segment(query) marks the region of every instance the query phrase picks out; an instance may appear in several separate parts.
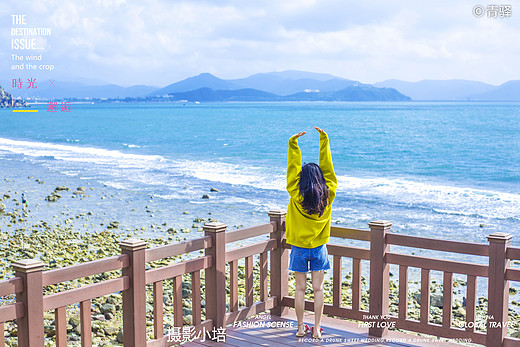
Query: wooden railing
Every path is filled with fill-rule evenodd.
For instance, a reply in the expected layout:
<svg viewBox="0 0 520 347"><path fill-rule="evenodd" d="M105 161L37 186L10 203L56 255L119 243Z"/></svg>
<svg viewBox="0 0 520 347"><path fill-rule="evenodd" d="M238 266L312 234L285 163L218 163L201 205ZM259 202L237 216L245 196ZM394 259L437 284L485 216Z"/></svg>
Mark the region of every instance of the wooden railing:
<svg viewBox="0 0 520 347"><path fill-rule="evenodd" d="M371 244L368 249L334 244L331 242L327 245L329 254L333 256L333 304L325 304L324 313L338 317L368 322L369 335L381 337L387 333L389 327L447 338L460 339L488 346L520 346L520 339L507 337L509 290L509 281L520 281L520 270L508 267L510 260L520 260L520 248L510 247L511 235L497 232L488 236L489 244L479 244L418 237L390 233L391 223L384 221L377 221L369 224L371 230L361 230L332 227L330 236L367 241ZM402 246L446 252L488 257L488 265L483 265L390 252L390 245ZM453 302L453 274L462 274L467 276L466 307L466 320L463 328L453 326L452 306ZM442 324L430 323L430 274L432 270L443 272ZM477 277L487 278L488 302L486 332L476 331L475 327L476 319ZM408 311L409 282L408 271L410 267L420 269L420 319L416 320L409 318ZM342 268L342 257L352 258L352 307L341 306ZM398 316L389 315L389 287L390 279L389 264L399 265L399 273ZM361 293L361 260L370 260L369 287L370 298L368 311L360 309ZM282 304L294 308L294 297L284 297ZM305 305L306 310L313 310L313 303L306 300ZM287 249L291 245L284 244Z"/></svg>
<svg viewBox="0 0 520 347"><path fill-rule="evenodd" d="M183 327L183 275L191 277L191 300L192 326L195 332L223 328L232 323L269 310L272 315L284 315L289 307L294 307L294 298L289 296L288 258L290 246L285 241L285 211L270 211L270 223L226 232L227 225L214 222L204 224L204 237L179 243L148 249L144 240L132 239L121 242L122 255L44 272L44 264L36 260L23 260L13 263L16 277L0 282L0 297L16 294L16 302L0 307L0 331L4 331L4 322L16 320L19 346L44 347L44 311L54 311L56 346L66 346L67 338L66 306L79 303L82 346L92 346L91 301L98 297L113 293L122 293L123 340L125 346L163 346L176 344L165 331L163 295L163 282L171 279L173 286L173 327ZM520 248L510 247L510 234L496 233L488 236L489 244L478 244L390 234L391 223L382 221L369 223L370 230L363 230L332 227L328 251L332 259L332 304L325 304L324 313L336 317L353 319L367 323L369 335L383 337L390 327L449 338L468 338L474 343L490 346L519 346L520 340L506 336L509 295L509 281L520 281L520 270L509 267L510 260L520 260ZM466 323L476 322L477 277L487 278L488 300L486 332L476 330L474 324L467 324L465 330L452 325L453 274L467 275ZM392 245L488 257L488 265L483 265L390 252ZM430 271L443 271L443 305L442 325L430 322ZM122 270L119 277L43 296L44 287L106 272ZM409 279L409 268L420 268L421 279L420 314L419 320L412 319L408 313ZM352 301L349 307L342 305L342 258L352 258ZM389 312L390 264L399 266L398 314L393 316ZM147 263L196 251L204 255L147 270ZM362 306L362 261L370 262L368 312ZM146 320L147 286L151 288L153 300L153 339L147 341ZM245 304L239 307L238 263L245 258L244 276ZM267 240L226 250L226 244L262 235L269 236ZM334 238L361 240L370 244L367 248L334 244ZM259 300L254 302L254 256L259 256ZM306 300L305 308L313 311L313 303ZM0 347L5 345L4 334L0 332Z"/></svg>

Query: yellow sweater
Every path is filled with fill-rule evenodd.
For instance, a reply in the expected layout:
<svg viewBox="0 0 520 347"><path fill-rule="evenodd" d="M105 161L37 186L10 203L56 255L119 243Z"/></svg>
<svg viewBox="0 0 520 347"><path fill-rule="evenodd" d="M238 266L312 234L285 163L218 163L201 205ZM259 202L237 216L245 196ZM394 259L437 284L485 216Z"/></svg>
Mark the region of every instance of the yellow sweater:
<svg viewBox="0 0 520 347"><path fill-rule="evenodd" d="M315 248L328 242L330 234L331 214L331 206L336 194L337 182L333 167L328 136L323 131L320 136L319 165L323 173L329 192L329 203L321 217L317 214L310 215L304 212L300 204L301 199L298 186L302 169L301 156L297 138L291 137L289 141L287 172L287 190L290 195L290 200L287 211L286 222L286 229L287 243L298 247L307 248Z"/></svg>

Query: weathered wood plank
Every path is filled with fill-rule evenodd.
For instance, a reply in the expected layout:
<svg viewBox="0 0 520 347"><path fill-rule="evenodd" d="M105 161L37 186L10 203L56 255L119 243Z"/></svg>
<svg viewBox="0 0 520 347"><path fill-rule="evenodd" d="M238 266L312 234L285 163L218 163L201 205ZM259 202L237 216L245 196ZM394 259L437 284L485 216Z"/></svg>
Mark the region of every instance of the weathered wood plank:
<svg viewBox="0 0 520 347"><path fill-rule="evenodd" d="M212 256L203 256L198 258L189 260L174 264L146 271L146 284L148 284L164 280L175 277L180 275L197 271L210 267L212 263Z"/></svg>
<svg viewBox="0 0 520 347"><path fill-rule="evenodd" d="M276 224L274 221L269 223L255 226L236 230L232 231L226 232L226 243L235 242L241 240L250 238L266 234L272 233Z"/></svg>
<svg viewBox="0 0 520 347"><path fill-rule="evenodd" d="M342 227L335 226L331 226L331 230L330 235L332 237L351 239L366 241L370 241L370 231L368 230L354 229Z"/></svg>
<svg viewBox="0 0 520 347"><path fill-rule="evenodd" d="M395 245L418 248L430 249L440 251L459 253L476 255L485 256L489 255L488 245L448 240L435 239L416 236L397 234L388 234L386 237L387 243Z"/></svg>
<svg viewBox="0 0 520 347"><path fill-rule="evenodd" d="M164 316L163 307L163 281L153 282L153 307L154 313L153 311L154 322L153 320L154 326L154 338L156 339L164 335L163 328L163 314Z"/></svg>
<svg viewBox="0 0 520 347"><path fill-rule="evenodd" d="M226 252L225 259L225 263L235 260L248 257L249 256L273 250L276 248L277 242L275 239L272 239L256 243L251 245L235 248Z"/></svg>
<svg viewBox="0 0 520 347"><path fill-rule="evenodd" d="M463 262L442 260L411 255L407 255L389 252L386 255L388 263L400 265L404 265L410 267L417 267L430 270L443 271L449 271L453 273L472 275L483 277L488 277L488 267L484 265L475 264Z"/></svg>
<svg viewBox="0 0 520 347"><path fill-rule="evenodd" d="M91 284L82 287L47 295L43 297L43 303L44 311L52 310L62 306L66 306L105 295L125 290L129 288L129 279L126 275L115 279L108 280L103 282Z"/></svg>
<svg viewBox="0 0 520 347"><path fill-rule="evenodd" d="M145 262L149 262L178 255L212 247L211 238L210 236L205 236L200 238L158 247L152 248L146 250L145 258Z"/></svg>
<svg viewBox="0 0 520 347"><path fill-rule="evenodd" d="M88 262L65 267L53 270L45 271L42 274L43 286L51 285L76 279L94 275L123 268L128 267L129 263L129 256L125 254Z"/></svg>

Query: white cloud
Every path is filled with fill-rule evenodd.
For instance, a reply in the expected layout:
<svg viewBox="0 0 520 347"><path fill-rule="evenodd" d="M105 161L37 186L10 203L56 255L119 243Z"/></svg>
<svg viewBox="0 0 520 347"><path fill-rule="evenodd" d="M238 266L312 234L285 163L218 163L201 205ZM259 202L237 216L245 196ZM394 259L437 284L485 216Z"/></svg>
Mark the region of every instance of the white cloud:
<svg viewBox="0 0 520 347"><path fill-rule="evenodd" d="M26 0L10 0L0 6L0 13L5 20L0 26L0 38L9 42L10 13L27 14L28 26L52 27L53 35L46 41L45 60L56 64L55 79L81 77L101 79L112 83L164 85L203 72L209 72L224 78L239 78L258 72L291 69L325 72L369 83L391 78L410 80L450 78L474 79L497 84L512 79L520 79L517 58L520 54L520 28L513 8L513 18L507 19L475 18L471 12L474 3L467 1L454 3L447 1L428 2L402 1L398 4L386 1L359 2L334 0L262 1L182 1L152 0L144 2L135 0L99 0L94 2L41 0L36 3ZM10 75L10 52L0 56L2 75Z"/></svg>

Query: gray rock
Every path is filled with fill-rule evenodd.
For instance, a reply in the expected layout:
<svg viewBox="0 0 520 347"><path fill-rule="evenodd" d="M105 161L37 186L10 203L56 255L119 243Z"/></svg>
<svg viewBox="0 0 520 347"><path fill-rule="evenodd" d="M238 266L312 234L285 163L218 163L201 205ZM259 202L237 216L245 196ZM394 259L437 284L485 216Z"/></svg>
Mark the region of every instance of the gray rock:
<svg viewBox="0 0 520 347"><path fill-rule="evenodd" d="M115 229L119 228L120 224L118 221L114 221L110 223L107 227L109 229Z"/></svg>
<svg viewBox="0 0 520 347"><path fill-rule="evenodd" d="M80 315L78 314L76 314L69 319L69 323L73 328L79 325L80 323Z"/></svg>
<svg viewBox="0 0 520 347"><path fill-rule="evenodd" d="M114 295L111 295L107 297L106 302L107 303L116 305L118 302L118 297Z"/></svg>
<svg viewBox="0 0 520 347"><path fill-rule="evenodd" d="M114 335L118 334L119 328L120 327L109 325L107 326L105 326L103 330L104 330L105 334L111 336L109 335Z"/></svg>
<svg viewBox="0 0 520 347"><path fill-rule="evenodd" d="M101 321L105 321L106 319L106 318L103 314L99 314L92 317L93 320Z"/></svg>
<svg viewBox="0 0 520 347"><path fill-rule="evenodd" d="M430 301L431 305L435 307L442 308L443 306L443 296L440 294L432 294L430 297Z"/></svg>
<svg viewBox="0 0 520 347"><path fill-rule="evenodd" d="M115 305L107 303L106 303L102 305L100 309L103 314L110 313L115 314L116 310L116 309Z"/></svg>
<svg viewBox="0 0 520 347"><path fill-rule="evenodd" d="M123 331L120 329L117 334L117 340L119 343L123 343Z"/></svg>
<svg viewBox="0 0 520 347"><path fill-rule="evenodd" d="M70 188L63 186L57 186L55 189L55 191L69 191L70 189Z"/></svg>
<svg viewBox="0 0 520 347"><path fill-rule="evenodd" d="M48 196L44 199L50 202L54 202L58 201L61 197L61 195L57 194L54 192L52 193L50 193L52 194Z"/></svg>
<svg viewBox="0 0 520 347"><path fill-rule="evenodd" d="M182 296L183 298L187 298L191 296L191 290L187 288L184 288L183 286L182 291Z"/></svg>

